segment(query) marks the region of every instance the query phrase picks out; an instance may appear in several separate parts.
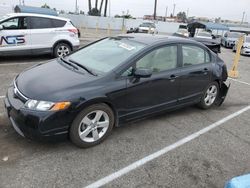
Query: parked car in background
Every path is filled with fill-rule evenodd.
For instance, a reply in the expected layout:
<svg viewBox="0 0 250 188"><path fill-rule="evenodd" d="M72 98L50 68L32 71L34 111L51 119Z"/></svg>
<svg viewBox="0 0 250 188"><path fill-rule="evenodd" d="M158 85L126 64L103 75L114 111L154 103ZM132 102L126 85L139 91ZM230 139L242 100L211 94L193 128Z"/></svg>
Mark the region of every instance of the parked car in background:
<svg viewBox="0 0 250 188"><path fill-rule="evenodd" d="M221 46L220 42L216 39L211 39L201 38L197 38L196 37L192 38L192 39L205 45L206 46L215 53L217 53L215 54L221 53Z"/></svg>
<svg viewBox="0 0 250 188"><path fill-rule="evenodd" d="M147 22L140 24L139 27L135 28L129 28L131 29L126 32L128 33L144 33L157 34L158 32L158 31L155 24L151 22Z"/></svg>
<svg viewBox="0 0 250 188"><path fill-rule="evenodd" d="M176 36L180 36L189 37L189 33L187 29L180 28L182 29L179 29L175 32Z"/></svg>
<svg viewBox="0 0 250 188"><path fill-rule="evenodd" d="M223 46L227 48L234 48L232 47L236 44L235 43L240 37L243 33L237 32L226 32L222 38L221 37L221 42L222 46Z"/></svg>
<svg viewBox="0 0 250 188"><path fill-rule="evenodd" d="M162 111L175 109L190 105L197 104L203 109L207 109L215 105L221 105L225 99L228 89L224 82L227 80L227 69L225 63L215 54L202 44L192 40L160 35L135 34L106 38L91 44L64 58L58 58L47 63L38 65L21 73L14 79L13 84L9 87L5 101L7 112L14 128L20 135L36 139L56 138L58 136L70 137L73 143L80 147L89 147L101 143L111 132L113 127L140 118L149 116Z"/></svg>
<svg viewBox="0 0 250 188"><path fill-rule="evenodd" d="M0 21L0 56L19 55L42 54L50 54L56 57L62 57L69 54L73 51L79 48L80 42L78 36L79 33L77 28L73 26L72 22L68 19L55 16L51 16L38 14L16 13L5 15Z"/></svg>
<svg viewBox="0 0 250 188"><path fill-rule="evenodd" d="M244 42L241 49L240 54L243 55L250 55L250 36L244 36ZM235 45L233 47L233 52L236 52L238 45L238 39L235 43Z"/></svg>
<svg viewBox="0 0 250 188"><path fill-rule="evenodd" d="M194 38L207 39L213 39L212 34L208 32L204 31L199 31L201 32L196 33L194 37Z"/></svg>

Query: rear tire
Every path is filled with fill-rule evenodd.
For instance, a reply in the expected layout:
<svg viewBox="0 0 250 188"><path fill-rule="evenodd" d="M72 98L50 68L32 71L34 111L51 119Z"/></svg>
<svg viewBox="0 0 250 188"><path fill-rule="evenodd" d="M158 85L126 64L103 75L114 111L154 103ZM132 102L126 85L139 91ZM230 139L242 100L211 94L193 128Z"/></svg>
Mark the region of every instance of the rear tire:
<svg viewBox="0 0 250 188"><path fill-rule="evenodd" d="M205 109L211 108L215 103L217 98L219 94L219 86L217 82L213 82L209 84L206 88L201 99L201 100L198 105L200 108Z"/></svg>
<svg viewBox="0 0 250 188"><path fill-rule="evenodd" d="M107 105L103 103L99 103L101 104L95 104L90 106L86 108L77 115L70 128L70 138L73 143L77 146L81 148L85 148L94 146L101 143L111 132L113 128L115 121L114 114L111 108Z"/></svg>
<svg viewBox="0 0 250 188"><path fill-rule="evenodd" d="M63 57L71 53L72 50L70 46L66 43L61 42L59 43L54 47L53 52L53 56L57 58L58 57Z"/></svg>

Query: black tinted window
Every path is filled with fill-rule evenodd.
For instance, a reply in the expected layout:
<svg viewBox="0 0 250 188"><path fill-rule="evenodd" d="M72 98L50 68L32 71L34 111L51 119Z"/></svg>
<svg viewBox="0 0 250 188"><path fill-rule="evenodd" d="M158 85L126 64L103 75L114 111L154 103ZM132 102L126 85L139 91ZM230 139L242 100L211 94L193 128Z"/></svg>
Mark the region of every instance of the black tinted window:
<svg viewBox="0 0 250 188"><path fill-rule="evenodd" d="M66 21L60 20L52 19L52 24L54 28L63 27L66 23Z"/></svg>
<svg viewBox="0 0 250 188"><path fill-rule="evenodd" d="M35 17L31 17L31 29L40 29L49 28L53 28L52 24L52 20L47 18Z"/></svg>

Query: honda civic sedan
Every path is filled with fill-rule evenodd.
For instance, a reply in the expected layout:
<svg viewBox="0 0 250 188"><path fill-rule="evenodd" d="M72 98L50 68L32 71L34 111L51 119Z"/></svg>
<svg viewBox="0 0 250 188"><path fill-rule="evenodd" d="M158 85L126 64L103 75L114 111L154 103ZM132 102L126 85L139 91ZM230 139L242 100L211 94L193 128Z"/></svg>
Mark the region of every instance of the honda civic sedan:
<svg viewBox="0 0 250 188"><path fill-rule="evenodd" d="M174 110L185 106L197 104L205 110L215 105L221 105L225 99L228 89L225 83L227 79L227 70L223 61L205 46L192 40L169 36L138 34L131 34L101 39L63 58L59 58L43 64L39 64L24 71L16 77L7 92L5 103L8 115L15 130L22 136L40 140L54 139L58 137L69 137L73 143L80 147L89 147L101 143L111 132L113 127L121 125L129 121L150 116L163 111Z"/></svg>

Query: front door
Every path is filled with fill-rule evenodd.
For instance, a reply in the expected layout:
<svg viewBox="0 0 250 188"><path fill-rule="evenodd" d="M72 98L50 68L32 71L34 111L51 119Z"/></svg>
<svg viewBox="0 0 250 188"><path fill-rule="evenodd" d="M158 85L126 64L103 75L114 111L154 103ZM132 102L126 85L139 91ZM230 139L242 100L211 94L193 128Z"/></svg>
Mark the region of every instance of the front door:
<svg viewBox="0 0 250 188"><path fill-rule="evenodd" d="M149 53L136 62L133 69L139 69L143 68L150 69L154 72L150 78L141 78L137 79L131 75L127 80L126 105L126 109L128 114L129 114L126 118L127 120L132 119L137 116L141 116L158 111L165 109L174 105L176 105L179 93L179 88L180 84L179 77L180 70L178 68L178 58L177 53L178 49L177 45L168 45L154 50Z"/></svg>
<svg viewBox="0 0 250 188"><path fill-rule="evenodd" d="M27 19L26 17L13 17L15 18L10 18L1 22L0 25L2 26L2 30L0 30L0 53L12 55L12 53L15 54L28 54L31 52L31 48L30 31L28 28L28 24Z"/></svg>

